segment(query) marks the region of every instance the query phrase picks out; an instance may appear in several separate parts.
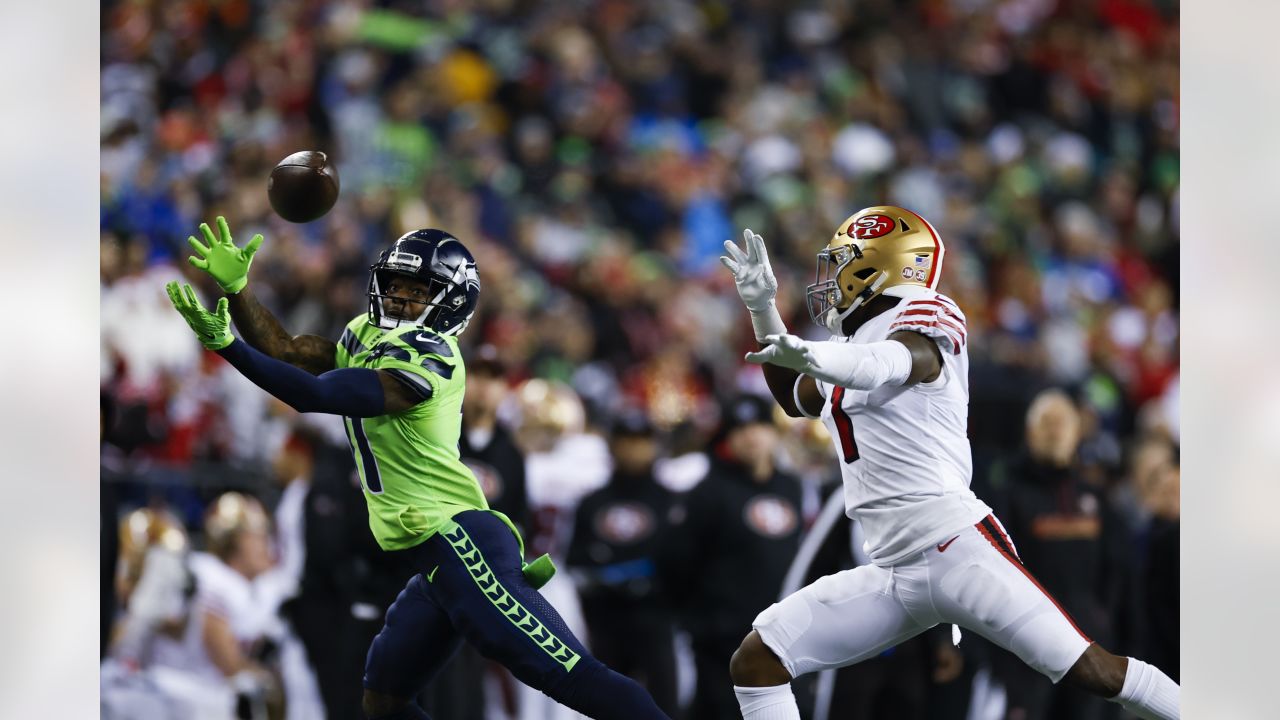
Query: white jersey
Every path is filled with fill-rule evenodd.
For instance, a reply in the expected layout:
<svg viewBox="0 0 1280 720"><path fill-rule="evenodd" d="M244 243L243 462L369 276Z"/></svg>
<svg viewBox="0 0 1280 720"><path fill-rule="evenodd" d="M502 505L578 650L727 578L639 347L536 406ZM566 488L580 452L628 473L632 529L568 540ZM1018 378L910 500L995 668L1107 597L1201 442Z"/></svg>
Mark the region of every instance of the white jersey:
<svg viewBox="0 0 1280 720"><path fill-rule="evenodd" d="M832 336L832 342L871 343L881 341L902 329L921 333L937 341L944 361L941 373L935 381L907 386L884 386L871 392L844 388L816 381L825 402L820 417L831 435L840 461L847 515L860 521L865 531L867 554L876 565L889 566L976 523L992 512L970 489L972 461L967 432L968 402L968 361L964 315L952 300L928 288L902 287L894 289L903 296L898 306L869 320L850 337Z"/></svg>

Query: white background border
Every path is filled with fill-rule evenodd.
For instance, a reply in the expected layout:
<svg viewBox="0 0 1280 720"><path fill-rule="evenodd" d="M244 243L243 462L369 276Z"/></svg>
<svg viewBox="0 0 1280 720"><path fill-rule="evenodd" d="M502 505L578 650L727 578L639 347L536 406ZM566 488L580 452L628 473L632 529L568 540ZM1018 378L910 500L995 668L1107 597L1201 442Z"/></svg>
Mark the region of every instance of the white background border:
<svg viewBox="0 0 1280 720"><path fill-rule="evenodd" d="M1188 3L1182 20L1182 371L1183 505L1182 666L1184 717L1218 719L1275 717L1273 688L1280 632L1274 610L1280 602L1280 371L1278 330L1280 234L1280 1L1221 0ZM99 7L88 2L0 2L0 226L3 248L0 273L6 333L0 358L1 448L0 560L0 717L88 718L97 716L98 640L97 385L98 85Z"/></svg>

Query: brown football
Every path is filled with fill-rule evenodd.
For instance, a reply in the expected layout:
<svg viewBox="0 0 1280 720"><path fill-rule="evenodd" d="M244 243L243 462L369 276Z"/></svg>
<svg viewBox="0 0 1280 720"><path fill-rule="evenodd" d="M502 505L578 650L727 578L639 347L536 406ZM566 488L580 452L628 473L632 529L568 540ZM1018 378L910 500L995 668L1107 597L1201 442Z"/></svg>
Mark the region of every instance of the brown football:
<svg viewBox="0 0 1280 720"><path fill-rule="evenodd" d="M267 191L272 208L281 218L296 223L305 223L318 219L332 208L339 194L339 181L336 169L329 161L326 153L318 151L302 151L291 154L274 167L269 177Z"/></svg>

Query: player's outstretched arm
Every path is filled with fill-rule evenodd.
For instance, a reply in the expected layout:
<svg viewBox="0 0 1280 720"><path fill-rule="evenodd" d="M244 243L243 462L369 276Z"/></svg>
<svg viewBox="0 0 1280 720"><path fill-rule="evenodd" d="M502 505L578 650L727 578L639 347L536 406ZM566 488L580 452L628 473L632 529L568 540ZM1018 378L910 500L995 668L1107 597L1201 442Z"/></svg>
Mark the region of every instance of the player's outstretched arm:
<svg viewBox="0 0 1280 720"><path fill-rule="evenodd" d="M745 358L749 362L781 366L837 386L869 391L885 385L897 386L930 381L938 377L941 370L941 354L935 342L915 332L904 331L896 333L888 340L864 344L806 341L792 335L769 335L764 340L767 345L763 350L747 354Z"/></svg>
<svg viewBox="0 0 1280 720"><path fill-rule="evenodd" d="M283 361L314 374L333 370L336 366L336 342L323 337L314 335L292 335L287 332L275 316L261 304L249 288L245 287L239 293L228 295L230 315L245 342L271 357Z"/></svg>
<svg viewBox="0 0 1280 720"><path fill-rule="evenodd" d="M235 245L225 218L219 215L216 219L217 234L204 222L199 228L205 242L189 236L188 241L197 255L189 257L189 263L211 276L228 296L231 316L245 341L273 358L287 362L315 374L335 368L336 343L325 338L309 335L293 336L286 332L279 322L257 299L247 287L247 276L253 260L263 241L263 235L257 234L242 248Z"/></svg>
<svg viewBox="0 0 1280 720"><path fill-rule="evenodd" d="M430 398L431 390L427 383L397 376L398 371L361 368L347 368L332 370L317 376L290 364L263 354L231 334L227 298L220 298L214 313L201 306L190 285L180 288L177 282L171 282L165 286L171 301L207 348L215 351L252 382L300 412L317 412L355 417L371 417L404 411Z"/></svg>

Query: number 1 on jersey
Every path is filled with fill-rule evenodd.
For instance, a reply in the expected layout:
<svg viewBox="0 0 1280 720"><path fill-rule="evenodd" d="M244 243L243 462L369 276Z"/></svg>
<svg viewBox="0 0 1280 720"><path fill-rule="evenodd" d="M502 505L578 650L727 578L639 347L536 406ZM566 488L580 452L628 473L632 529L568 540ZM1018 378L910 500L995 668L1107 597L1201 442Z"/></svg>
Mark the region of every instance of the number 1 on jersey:
<svg viewBox="0 0 1280 720"><path fill-rule="evenodd" d="M373 454L363 424L363 418L344 417L347 429L348 438L363 482L366 490L372 494L380 494L383 490L376 458Z"/></svg>
<svg viewBox="0 0 1280 720"><path fill-rule="evenodd" d="M853 433L852 422L842 406L845 388L837 385L831 392L831 408L832 418L838 432L844 463L851 463L857 460L860 456Z"/></svg>

